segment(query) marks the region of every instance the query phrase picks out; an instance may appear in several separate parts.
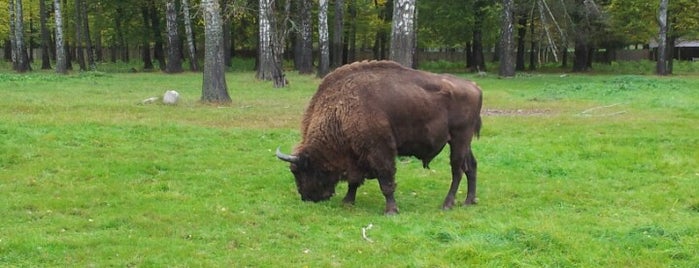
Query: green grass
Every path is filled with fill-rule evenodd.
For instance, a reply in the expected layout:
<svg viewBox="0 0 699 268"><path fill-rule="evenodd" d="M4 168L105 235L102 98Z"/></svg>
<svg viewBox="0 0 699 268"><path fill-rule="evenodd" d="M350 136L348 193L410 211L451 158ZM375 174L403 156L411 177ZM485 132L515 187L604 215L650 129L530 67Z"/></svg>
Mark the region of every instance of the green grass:
<svg viewBox="0 0 699 268"><path fill-rule="evenodd" d="M479 205L444 211L438 209L450 184L447 152L435 159L430 170L422 170L420 162L409 158L399 160L396 197L402 214L392 217L382 215L384 201L375 180L360 188L355 207L341 205L342 194L322 203L301 203L287 165L274 157L274 149L280 145L287 151L300 140L298 128L302 112L320 80L289 73L290 88L272 89L271 83L256 81L252 72L229 73L227 78L234 104L224 107L200 105L201 74L166 75L157 73L80 73L63 77L41 71L23 75L0 73L0 224L0 266L19 267L85 266L156 267L470 267L474 266L565 267L699 267L699 76L657 77L653 76L524 74L512 79L473 77L483 88L486 113L481 138L472 144L479 162ZM142 100L170 89L178 90L183 96L179 105L140 104ZM362 227L373 226L366 234L373 242L362 239ZM344 193L347 186L341 183L337 193ZM457 198L465 199L464 187Z"/></svg>

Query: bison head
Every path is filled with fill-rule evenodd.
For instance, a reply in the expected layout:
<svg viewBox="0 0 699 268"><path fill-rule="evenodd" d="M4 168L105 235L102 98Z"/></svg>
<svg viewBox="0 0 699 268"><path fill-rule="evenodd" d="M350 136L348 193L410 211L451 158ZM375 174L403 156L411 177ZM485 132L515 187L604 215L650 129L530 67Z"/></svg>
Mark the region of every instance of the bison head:
<svg viewBox="0 0 699 268"><path fill-rule="evenodd" d="M296 155L289 155L282 153L277 147L276 155L279 159L290 163L290 170L294 175L298 191L303 201L310 201L317 202L327 200L334 195L335 188L340 179L340 175L335 172L327 170L320 164L312 160L312 158L301 152Z"/></svg>

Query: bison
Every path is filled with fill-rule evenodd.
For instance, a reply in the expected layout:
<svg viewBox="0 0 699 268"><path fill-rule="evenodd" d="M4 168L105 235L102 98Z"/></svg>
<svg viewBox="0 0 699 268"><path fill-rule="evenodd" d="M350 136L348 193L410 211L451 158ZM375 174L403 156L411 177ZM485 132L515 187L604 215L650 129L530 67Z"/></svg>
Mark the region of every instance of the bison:
<svg viewBox="0 0 699 268"><path fill-rule="evenodd" d="M386 201L385 214L396 214L398 210L394 197L396 168L395 162L396 156L413 156L421 160L425 168L448 142L450 146L450 160L452 175L451 186L441 208L448 209L454 205L456 195L463 173L467 175L468 191L464 204L476 204L476 188L477 162L472 152L471 145L472 138L479 135L481 121L482 91L475 83L451 75L431 73L407 68L391 61L364 61L342 66L326 76L310 101L302 120L301 129L302 140L290 155L284 154L277 148L276 155L279 159L288 162L302 200L316 202L329 199L333 194L339 181L344 180L348 181L348 190L343 200L345 203L354 204L357 189L367 179L377 178Z"/></svg>

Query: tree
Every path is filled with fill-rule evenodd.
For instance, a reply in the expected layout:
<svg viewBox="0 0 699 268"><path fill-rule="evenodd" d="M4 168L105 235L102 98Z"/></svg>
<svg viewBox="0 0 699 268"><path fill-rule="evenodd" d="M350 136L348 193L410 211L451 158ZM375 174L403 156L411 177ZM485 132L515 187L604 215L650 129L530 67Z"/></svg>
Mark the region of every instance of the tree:
<svg viewBox="0 0 699 268"><path fill-rule="evenodd" d="M658 13L658 17L657 21L659 26L658 43L658 57L656 67L656 73L659 75L668 75L667 62L667 54L666 43L668 27L667 18L668 4L668 0L660 0L659 8Z"/></svg>
<svg viewBox="0 0 699 268"><path fill-rule="evenodd" d="M391 39L390 59L395 61L407 67L414 67L414 60L416 41L415 22L415 0L395 0L394 5L394 13L392 26Z"/></svg>
<svg viewBox="0 0 699 268"><path fill-rule="evenodd" d="M55 31L56 55L56 73L62 74L66 74L67 72L66 55L64 45L65 45L63 35L63 26L61 8L60 0L53 0L54 6Z"/></svg>
<svg viewBox="0 0 699 268"><path fill-rule="evenodd" d="M74 4L75 11L74 14L74 19L75 27L74 25L75 35L75 40L74 44L78 63L81 71L87 70L87 68L84 53L83 40L84 42L83 33L83 25L82 21L84 18L82 17L81 6L83 5L82 0L76 0Z"/></svg>
<svg viewBox="0 0 699 268"><path fill-rule="evenodd" d="M229 95L225 77L225 65L223 57L224 53L223 48L223 41L221 13L221 9L218 0L202 0L201 5L204 17L205 27L205 53L203 79L202 94L201 101L209 103L230 103L231 99Z"/></svg>
<svg viewBox="0 0 699 268"><path fill-rule="evenodd" d="M286 83L282 69L281 62L281 56L280 54L283 44L279 42L276 30L276 21L273 12L273 8L274 0L259 0L259 50L258 55L259 61L257 73L257 78L263 80L272 80L275 87L284 87Z"/></svg>
<svg viewBox="0 0 699 268"><path fill-rule="evenodd" d="M311 14L312 8L312 2L309 0L300 0L298 7L298 11L299 27L296 39L296 48L297 46L295 61L296 68L300 74L311 74L313 71L313 47Z"/></svg>
<svg viewBox="0 0 699 268"><path fill-rule="evenodd" d="M168 73L179 73L183 71L182 66L182 61L180 49L180 38L178 30L177 16L176 5L175 0L167 0L166 5L166 22L167 32L168 54L165 72Z"/></svg>
<svg viewBox="0 0 699 268"><path fill-rule="evenodd" d="M483 53L483 19L486 15L487 0L475 0L473 3L473 9L474 11L473 16L475 23L472 32L473 36L472 51L472 71L482 72L486 72L485 59Z"/></svg>
<svg viewBox="0 0 699 268"><path fill-rule="evenodd" d="M332 58L331 67L336 68L343 65L343 48L344 25L344 0L334 0L334 22L332 44L332 52L331 54Z"/></svg>
<svg viewBox="0 0 699 268"><path fill-rule="evenodd" d="M321 78L329 73L330 59L329 54L329 39L327 18L328 8L328 0L319 0L319 13L318 15L319 25L318 29L319 33L319 39L320 55L318 71L317 77Z"/></svg>
<svg viewBox="0 0 699 268"><path fill-rule="evenodd" d="M501 28L500 49L500 58L499 75L503 77L512 77L515 75L514 52L515 47L514 42L514 21L513 23L514 5L513 0L503 0L503 4Z"/></svg>
<svg viewBox="0 0 699 268"><path fill-rule="evenodd" d="M23 14L23 8L21 0L10 0L10 20L12 25L11 29L13 30L12 35L14 39L14 55L15 64L13 64L15 71L22 73L23 72L30 71L31 69L28 56L24 39Z"/></svg>
<svg viewBox="0 0 699 268"><path fill-rule="evenodd" d="M182 0L182 6L184 21L185 30L189 59L189 63L190 71L196 71L199 69L198 65L198 61L196 55L196 50L194 44L194 39L190 14L189 1L187 0Z"/></svg>
<svg viewBox="0 0 699 268"><path fill-rule="evenodd" d="M82 2L80 11L81 15L81 19L83 24L82 26L84 30L83 39L84 37L86 47L87 63L90 70L96 70L95 57L93 50L92 40L90 34L89 22L88 11L88 0L81 0Z"/></svg>
<svg viewBox="0 0 699 268"><path fill-rule="evenodd" d="M46 0L39 0L40 10L40 22L41 44L42 64L41 69L46 70L51 69L50 58L50 44L51 40L50 33L47 26L48 15L48 11L46 7Z"/></svg>

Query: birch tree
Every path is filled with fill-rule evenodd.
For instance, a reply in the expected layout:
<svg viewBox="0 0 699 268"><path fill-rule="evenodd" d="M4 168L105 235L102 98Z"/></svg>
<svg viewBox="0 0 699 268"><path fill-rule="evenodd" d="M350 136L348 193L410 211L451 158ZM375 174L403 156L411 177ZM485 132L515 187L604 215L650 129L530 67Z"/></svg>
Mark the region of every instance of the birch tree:
<svg viewBox="0 0 699 268"><path fill-rule="evenodd" d="M394 5L394 11L391 35L390 59L399 63L407 67L414 67L414 59L416 43L415 18L415 6L416 0L395 0Z"/></svg>
<svg viewBox="0 0 699 268"><path fill-rule="evenodd" d="M11 23L14 23L13 32L15 47L14 51L15 57L15 62L14 66L16 71L21 73L22 72L30 71L31 70L24 40L23 13L23 8L21 0L10 0L10 8L14 10L10 10L11 18Z"/></svg>
<svg viewBox="0 0 699 268"><path fill-rule="evenodd" d="M203 77L202 94L201 101L209 103L230 103L231 99L229 95L225 77L225 65L224 60L222 24L221 15L221 9L218 0L202 0L201 4L205 23L205 53Z"/></svg>
<svg viewBox="0 0 699 268"><path fill-rule="evenodd" d="M515 48L514 39L514 21L513 23L514 5L513 0L503 0L502 18L501 25L500 50L501 54L500 57L499 75L503 77L513 77L515 74L515 56L514 52Z"/></svg>
<svg viewBox="0 0 699 268"><path fill-rule="evenodd" d="M56 57L56 73L62 74L66 74L67 72L66 55L64 45L65 45L63 35L63 26L61 8L60 0L53 0L54 8L55 30Z"/></svg>
<svg viewBox="0 0 699 268"><path fill-rule="evenodd" d="M259 51L258 53L259 61L256 78L263 80L272 80L275 87L284 87L286 83L282 69L281 62L281 55L277 56L282 50L280 42L274 39L280 38L277 35L275 26L276 22L273 12L274 0L259 0Z"/></svg>
<svg viewBox="0 0 699 268"><path fill-rule="evenodd" d="M188 53L190 62L189 63L190 71L196 71L199 69L196 54L196 50L194 45L194 41L192 27L190 12L189 4L189 0L182 0L182 8L184 20L184 24L187 43Z"/></svg>
<svg viewBox="0 0 699 268"><path fill-rule="evenodd" d="M657 21L659 26L658 43L658 54L656 66L656 73L659 75L668 75L667 60L667 51L666 46L668 26L667 25L667 20L668 0L660 0L660 2Z"/></svg>
<svg viewBox="0 0 699 268"><path fill-rule="evenodd" d="M328 0L319 0L319 12L318 16L319 24L319 39L320 55L318 71L317 77L321 78L328 74L329 72L330 59L329 54L329 39L327 18L328 8Z"/></svg>
<svg viewBox="0 0 699 268"><path fill-rule="evenodd" d="M179 73L183 71L182 66L182 62L180 48L180 38L178 30L177 15L175 0L167 0L166 5L166 19L168 50L168 59L166 63L165 73Z"/></svg>

